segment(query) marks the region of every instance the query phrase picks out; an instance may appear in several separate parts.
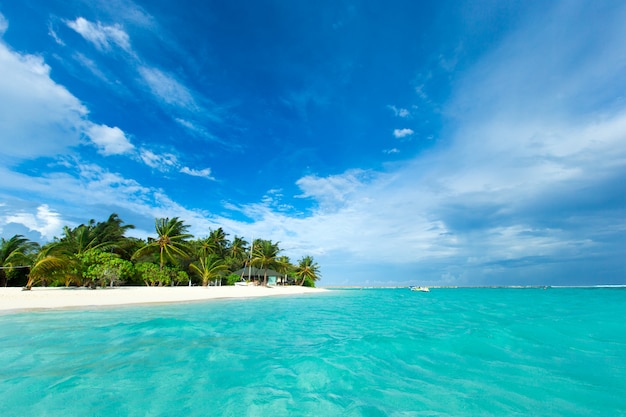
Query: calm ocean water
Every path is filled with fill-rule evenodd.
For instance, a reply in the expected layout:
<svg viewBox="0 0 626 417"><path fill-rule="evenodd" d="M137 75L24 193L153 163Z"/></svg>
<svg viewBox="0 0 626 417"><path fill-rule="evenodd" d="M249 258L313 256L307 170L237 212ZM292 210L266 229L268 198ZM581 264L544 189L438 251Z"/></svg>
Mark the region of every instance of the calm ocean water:
<svg viewBox="0 0 626 417"><path fill-rule="evenodd" d="M429 293L412 292L407 289L368 289L364 290L339 290L320 295L107 309L20 313L0 316L0 416L456 416L626 416L626 289L434 289Z"/></svg>

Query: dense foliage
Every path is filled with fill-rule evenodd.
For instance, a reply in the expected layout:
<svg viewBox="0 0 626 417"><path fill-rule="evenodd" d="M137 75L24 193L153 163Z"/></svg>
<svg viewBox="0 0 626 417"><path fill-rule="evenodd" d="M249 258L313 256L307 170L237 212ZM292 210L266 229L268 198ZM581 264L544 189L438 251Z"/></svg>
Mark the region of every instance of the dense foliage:
<svg viewBox="0 0 626 417"><path fill-rule="evenodd" d="M0 237L0 286L24 286L28 289L35 285L54 286L90 286L142 285L151 286L176 285L233 285L244 278L236 272L252 267L263 271L263 275L258 277L259 284L267 285L269 270L281 274L281 282L312 287L320 276L318 265L311 256L306 256L293 265L288 257L278 255L281 251L277 242L257 238L251 244L241 237L235 236L230 240L222 228L208 231L208 237L199 239L188 233L189 226L177 217L155 219L155 236L144 240L124 236L126 231L135 227L123 223L117 214L112 214L105 222L91 220L74 228L64 227L62 236L42 246L18 234L6 240Z"/></svg>

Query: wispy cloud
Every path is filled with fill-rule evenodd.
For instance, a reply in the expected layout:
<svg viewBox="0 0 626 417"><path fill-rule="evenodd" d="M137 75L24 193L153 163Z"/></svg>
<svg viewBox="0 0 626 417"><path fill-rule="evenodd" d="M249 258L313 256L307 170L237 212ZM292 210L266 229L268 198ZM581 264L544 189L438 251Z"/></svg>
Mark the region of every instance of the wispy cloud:
<svg viewBox="0 0 626 417"><path fill-rule="evenodd" d="M211 169L207 168L200 170L193 169L188 167L184 167L180 169L180 172L188 175L193 176L200 177L212 180L216 180L215 179L211 174Z"/></svg>
<svg viewBox="0 0 626 417"><path fill-rule="evenodd" d="M65 44L63 40L61 39L60 38L54 29L51 22L50 24L49 22L48 29L48 34L54 39L56 43L62 46L65 46Z"/></svg>
<svg viewBox="0 0 626 417"><path fill-rule="evenodd" d="M130 36L120 24L107 25L100 22L92 22L82 17L71 21L66 21L67 26L75 31L102 52L111 52L116 47L128 53L127 59L119 63L132 72L138 73L140 77L134 77L133 83L135 87L148 92L156 101L160 105L165 107L170 112L175 109L172 119L181 125L190 134L228 146L229 144L217 137L194 119L208 120L212 123L224 123L217 111L209 111L205 108L207 104L211 105L211 100L194 91L178 76L151 64L132 48ZM122 19L129 24L138 24L144 27L153 27L155 23L152 17L132 2L124 1L118 1L118 6L126 12ZM86 68L99 79L106 82L116 89L121 88L109 81L110 77L91 59L87 58L83 53L75 52L73 58ZM51 36L62 42L54 32L50 29ZM106 9L111 9L111 5L103 5ZM166 43L170 40L160 39ZM155 31L153 35L160 37Z"/></svg>
<svg viewBox="0 0 626 417"><path fill-rule="evenodd" d="M8 22L2 13L0 13L0 36L4 35L8 27Z"/></svg>
<svg viewBox="0 0 626 417"><path fill-rule="evenodd" d="M100 22L91 22L82 17L79 17L75 20L66 22L69 27L78 33L97 48L103 51L110 51L114 45L131 54L132 50L128 34L123 29L120 25L105 25Z"/></svg>
<svg viewBox="0 0 626 417"><path fill-rule="evenodd" d="M80 65L86 69L100 80L105 82L108 84L112 83L110 81L101 68L91 59L90 59L80 52L73 53L73 57Z"/></svg>
<svg viewBox="0 0 626 417"><path fill-rule="evenodd" d="M194 111L198 110L198 106L189 89L177 80L174 76L167 74L156 68L150 68L145 66L137 69L153 94L162 101L167 104Z"/></svg>
<svg viewBox="0 0 626 417"><path fill-rule="evenodd" d="M168 153L162 153L158 154L148 149L142 148L139 152L139 156L140 160L148 166L163 172L167 172L173 168L177 168L179 165L178 158L174 154Z"/></svg>
<svg viewBox="0 0 626 417"><path fill-rule="evenodd" d="M405 118L407 118L411 116L411 114L409 110L404 108L399 108L393 105L389 105L388 108L391 109L396 117Z"/></svg>
<svg viewBox="0 0 626 417"><path fill-rule="evenodd" d="M235 143L229 143L213 134L203 125L180 117L178 117L174 120L181 126L189 133L193 136L221 144L221 145L232 148L236 148L240 146ZM212 115L210 117L211 122L220 122L219 118Z"/></svg>
<svg viewBox="0 0 626 417"><path fill-rule="evenodd" d="M407 128L402 128L404 129L394 129L393 134L396 138L402 138L413 135L414 133L415 132L411 129Z"/></svg>

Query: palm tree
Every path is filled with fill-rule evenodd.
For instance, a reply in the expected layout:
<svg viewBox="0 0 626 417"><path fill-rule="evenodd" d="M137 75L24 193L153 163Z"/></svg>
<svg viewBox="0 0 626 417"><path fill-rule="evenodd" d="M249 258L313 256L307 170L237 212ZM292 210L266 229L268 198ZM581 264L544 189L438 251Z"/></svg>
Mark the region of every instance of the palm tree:
<svg viewBox="0 0 626 417"><path fill-rule="evenodd" d="M277 259L278 266L277 267L277 271L285 275L283 282L284 283L286 282L287 276L291 274L293 272L294 268L288 256L279 256Z"/></svg>
<svg viewBox="0 0 626 417"><path fill-rule="evenodd" d="M123 222L116 213L112 213L105 222L98 222L93 228L98 243L105 247L102 249L110 249L123 255L124 250L123 246L126 231L130 229L134 229L134 225L127 224L123 226Z"/></svg>
<svg viewBox="0 0 626 417"><path fill-rule="evenodd" d="M150 239L146 245L135 252L132 258L136 259L146 254L159 251L159 260L160 270L164 269L166 258L175 263L177 262L177 257L184 258L188 256L188 251L187 240L193 236L187 233L188 226L177 217L171 219L167 218L161 218L155 219L155 227L158 237L155 239Z"/></svg>
<svg viewBox="0 0 626 417"><path fill-rule="evenodd" d="M63 230L63 235L58 241L54 243L55 249L55 253L59 254L63 253L64 258L67 258L65 275L62 279L66 286L73 281L78 285L88 286L90 280L86 280L84 276L85 268L84 258L90 251L103 250L107 248L110 243L101 241L100 236L96 233L94 220L90 220L86 225L82 224L74 228L65 226Z"/></svg>
<svg viewBox="0 0 626 417"><path fill-rule="evenodd" d="M225 255L228 244L227 235L220 226L217 230L211 230L207 239L214 253L218 255L223 257Z"/></svg>
<svg viewBox="0 0 626 417"><path fill-rule="evenodd" d="M92 218L86 225L82 224L73 229L65 226L63 230L63 235L59 241L65 245L65 249L75 254L80 254L92 249L107 250L118 250L121 242L125 239L124 235L127 230L135 227L132 225L122 225L123 221L113 212L105 222L96 222Z"/></svg>
<svg viewBox="0 0 626 417"><path fill-rule="evenodd" d="M235 236L233 240L228 247L226 252L227 254L227 262L231 270L236 270L242 267L245 267L248 256L248 242L241 237Z"/></svg>
<svg viewBox="0 0 626 417"><path fill-rule="evenodd" d="M305 280L309 279L313 282L317 281L321 275L320 276L319 269L319 265L314 261L312 256L304 256L299 262L295 272L296 277L301 278L300 285L304 285Z"/></svg>
<svg viewBox="0 0 626 417"><path fill-rule="evenodd" d="M68 257L64 256L61 250L62 246L57 242L44 246L32 260L30 271L25 289L30 290L32 286L40 282L44 281L49 277L63 272L70 261Z"/></svg>
<svg viewBox="0 0 626 417"><path fill-rule="evenodd" d="M24 267L30 265L29 253L37 248L38 244L30 241L22 235L15 235L7 240L0 238L0 286L6 287L8 282L7 271L10 271L17 267Z"/></svg>
<svg viewBox="0 0 626 417"><path fill-rule="evenodd" d="M210 254L200 258L195 262L190 265L190 268L199 275L202 280L202 285L207 286L210 281L219 278L228 269L222 258L215 254Z"/></svg>
<svg viewBox="0 0 626 417"><path fill-rule="evenodd" d="M278 268L280 265L277 258L280 251L278 243L274 243L269 240L255 239L252 255L251 264L256 266L264 270L264 281L263 285L267 285L267 270L274 268Z"/></svg>

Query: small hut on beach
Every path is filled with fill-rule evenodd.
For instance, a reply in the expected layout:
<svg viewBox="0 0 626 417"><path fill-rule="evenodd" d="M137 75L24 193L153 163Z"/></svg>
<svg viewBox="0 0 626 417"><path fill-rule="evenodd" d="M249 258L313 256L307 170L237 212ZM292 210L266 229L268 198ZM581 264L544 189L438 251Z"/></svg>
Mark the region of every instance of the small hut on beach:
<svg viewBox="0 0 626 417"><path fill-rule="evenodd" d="M242 277L242 279L251 282L258 282L262 283L267 272L268 285L284 285L286 282L287 276L276 271L271 269L266 270L262 268L252 267L247 267L236 271L233 273Z"/></svg>

